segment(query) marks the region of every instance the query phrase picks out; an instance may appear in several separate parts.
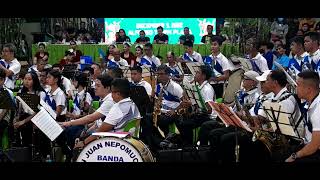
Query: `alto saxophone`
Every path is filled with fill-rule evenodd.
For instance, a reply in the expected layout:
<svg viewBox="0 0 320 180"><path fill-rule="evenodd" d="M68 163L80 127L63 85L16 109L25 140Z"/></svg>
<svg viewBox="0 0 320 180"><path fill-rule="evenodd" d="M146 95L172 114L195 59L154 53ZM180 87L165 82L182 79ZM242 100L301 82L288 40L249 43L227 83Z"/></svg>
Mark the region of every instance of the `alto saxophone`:
<svg viewBox="0 0 320 180"><path fill-rule="evenodd" d="M161 110L163 98L163 88L160 89L162 90L160 90L158 98L155 98L154 106L153 117L153 122L155 127L157 127L158 114L159 115L161 114Z"/></svg>

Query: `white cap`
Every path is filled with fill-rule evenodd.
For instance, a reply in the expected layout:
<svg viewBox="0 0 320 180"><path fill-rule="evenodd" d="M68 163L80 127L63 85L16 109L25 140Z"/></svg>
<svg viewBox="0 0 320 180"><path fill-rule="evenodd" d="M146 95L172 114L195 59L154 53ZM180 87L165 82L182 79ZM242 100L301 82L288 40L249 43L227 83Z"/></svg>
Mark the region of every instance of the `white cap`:
<svg viewBox="0 0 320 180"><path fill-rule="evenodd" d="M259 81L266 81L267 80L267 76L271 73L271 70L266 70L268 71L264 71L264 73L260 76L259 76L255 78Z"/></svg>
<svg viewBox="0 0 320 180"><path fill-rule="evenodd" d="M248 71L244 73L244 76L252 80L257 81L259 81L255 78L259 76L260 75L256 72L251 70L252 71Z"/></svg>

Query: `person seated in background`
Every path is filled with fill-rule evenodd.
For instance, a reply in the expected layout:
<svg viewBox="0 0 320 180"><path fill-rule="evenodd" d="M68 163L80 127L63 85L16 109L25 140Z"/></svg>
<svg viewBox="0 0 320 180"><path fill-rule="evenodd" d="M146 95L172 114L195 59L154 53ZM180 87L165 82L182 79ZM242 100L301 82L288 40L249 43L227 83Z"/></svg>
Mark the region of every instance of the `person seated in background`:
<svg viewBox="0 0 320 180"><path fill-rule="evenodd" d="M118 66L117 68L109 69L107 73L108 75L115 79L116 78L123 78L124 76L123 77L123 72Z"/></svg>
<svg viewBox="0 0 320 180"><path fill-rule="evenodd" d="M46 47L44 43L39 43L38 46L38 50L33 58L33 64L36 64L38 59L42 59L47 63L48 63L49 53L45 51Z"/></svg>
<svg viewBox="0 0 320 180"><path fill-rule="evenodd" d="M308 23L304 23L301 28L302 29L298 29L301 30L303 34L305 34L310 31L310 25L309 27Z"/></svg>
<svg viewBox="0 0 320 180"><path fill-rule="evenodd" d="M190 42L194 43L194 35L190 34L189 27L185 27L184 30L184 35L181 35L179 38L179 42L180 44L184 44L184 42L188 41L192 41Z"/></svg>
<svg viewBox="0 0 320 180"><path fill-rule="evenodd" d="M272 68L273 64L273 63L277 58L272 51L274 47L274 44L270 42L261 42L260 46L259 51L267 61L268 67L270 69Z"/></svg>
<svg viewBox="0 0 320 180"><path fill-rule="evenodd" d="M211 40L213 37L214 36L212 32L213 30L213 26L211 25L207 25L207 32L208 34L203 36L201 39L201 42L205 44L210 44L212 41Z"/></svg>
<svg viewBox="0 0 320 180"><path fill-rule="evenodd" d="M150 38L145 36L145 31L143 30L142 29L139 33L139 38L136 39L135 43L142 44L150 43Z"/></svg>
<svg viewBox="0 0 320 180"><path fill-rule="evenodd" d="M121 52L121 58L125 59L130 67L132 67L136 65L137 64L135 55L131 52L130 51L131 43L127 42L124 42L123 45L124 45L123 48L123 52Z"/></svg>
<svg viewBox="0 0 320 180"><path fill-rule="evenodd" d="M72 91L71 87L72 85L70 79L67 78L62 75L62 74L64 67L58 64L54 64L52 67L52 70L55 70L59 72L61 74L59 75L61 78L61 83L63 87L62 91L63 89L65 93L68 97L68 98L72 98Z"/></svg>
<svg viewBox="0 0 320 180"><path fill-rule="evenodd" d="M154 36L154 40L153 43L156 44L168 44L169 39L168 35L164 34L163 31L163 27L161 26L160 25L157 29L158 34Z"/></svg>
<svg viewBox="0 0 320 180"><path fill-rule="evenodd" d="M69 42L73 40L75 40L76 36L76 30L73 24L73 22L69 21L68 22L66 30L65 28L66 37L66 41Z"/></svg>
<svg viewBox="0 0 320 180"><path fill-rule="evenodd" d="M21 65L19 61L15 58L16 48L13 43L9 43L4 45L2 51L2 58L4 58L0 60L0 69L2 69L5 71L6 77L4 84L5 87L12 90L14 89L14 85L16 78L16 77L19 73L21 69Z"/></svg>
<svg viewBox="0 0 320 180"><path fill-rule="evenodd" d="M141 66L150 67L154 70L161 65L161 61L154 55L153 54L153 45L150 43L148 43L144 45L144 50L145 54L141 59L140 63L138 64Z"/></svg>
<svg viewBox="0 0 320 180"><path fill-rule="evenodd" d="M271 35L270 42L276 42L274 41L279 40L284 44L286 43L286 35L288 32L288 28L289 28L287 24L285 19L283 18L276 18L274 22L271 25L270 31Z"/></svg>
<svg viewBox="0 0 320 180"><path fill-rule="evenodd" d="M107 67L109 69L111 69L124 66L129 66L127 61L125 59L121 58L120 50L116 48L113 50L113 54L114 58L109 61L108 60Z"/></svg>
<svg viewBox="0 0 320 180"><path fill-rule="evenodd" d="M169 62L165 64L170 68L171 73L170 71L170 73L171 79L177 82L182 82L183 80L183 74L178 66L176 62L175 54L171 51L170 50L167 54L167 61Z"/></svg>
<svg viewBox="0 0 320 180"><path fill-rule="evenodd" d="M86 28L86 23L82 21L80 24L80 29L78 29L76 34L77 38L80 34L84 35L88 33L88 30Z"/></svg>
<svg viewBox="0 0 320 180"><path fill-rule="evenodd" d="M38 78L40 78L40 74L45 68L46 64L45 60L41 59L38 59L37 62L37 64L32 66L28 69L28 72L33 72L37 74L38 76Z"/></svg>
<svg viewBox="0 0 320 180"><path fill-rule="evenodd" d="M124 42L131 42L130 38L127 36L124 29L120 29L119 32L119 36L116 40L117 45L118 44L122 44Z"/></svg>
<svg viewBox="0 0 320 180"><path fill-rule="evenodd" d="M201 55L197 52L193 50L193 43L191 41L187 41L182 45L184 45L185 51L185 52L181 58L184 62L198 62L203 63L203 60Z"/></svg>
<svg viewBox="0 0 320 180"><path fill-rule="evenodd" d="M280 45L277 47L278 57L276 61L277 62L280 64L281 64L282 67L287 70L288 68L290 59L289 58L285 53L286 50L285 49L284 45ZM272 70L274 70L279 69L274 65L273 64Z"/></svg>
<svg viewBox="0 0 320 180"><path fill-rule="evenodd" d="M299 25L299 29L302 29L305 24L309 25L307 26L310 27L310 31L313 31L313 28L316 22L315 18L302 18L304 19L300 20Z"/></svg>
<svg viewBox="0 0 320 180"><path fill-rule="evenodd" d="M70 51L72 48L72 52L74 55L72 59L71 58L71 63L77 64L80 63L80 57L83 56L83 55L82 51L81 51L77 49L77 45L76 41L72 40L71 42L70 40Z"/></svg>
<svg viewBox="0 0 320 180"><path fill-rule="evenodd" d="M136 55L136 61L135 59L136 63L140 63L142 57L144 56L143 51L143 45L139 44L138 43L135 47L136 52L135 57Z"/></svg>
<svg viewBox="0 0 320 180"><path fill-rule="evenodd" d="M56 23L54 27L54 33L55 43L60 44L64 41L65 41L64 34L64 33L60 24L61 23Z"/></svg>
<svg viewBox="0 0 320 180"><path fill-rule="evenodd" d="M74 53L70 51L74 51L72 50L67 50L66 52L65 50L65 54L64 58L59 61L59 64L62 66L69 64L72 64L73 56L74 58Z"/></svg>

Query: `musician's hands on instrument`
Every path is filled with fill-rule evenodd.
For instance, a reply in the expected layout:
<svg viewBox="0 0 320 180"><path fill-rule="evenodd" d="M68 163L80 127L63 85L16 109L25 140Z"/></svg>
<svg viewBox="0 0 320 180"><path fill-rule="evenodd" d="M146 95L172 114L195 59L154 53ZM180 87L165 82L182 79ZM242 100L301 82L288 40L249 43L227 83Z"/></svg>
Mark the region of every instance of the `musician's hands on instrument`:
<svg viewBox="0 0 320 180"><path fill-rule="evenodd" d="M169 110L171 111L166 112L166 116L170 116L170 117L174 115L175 115L175 111L173 110Z"/></svg>
<svg viewBox="0 0 320 180"><path fill-rule="evenodd" d="M295 160L290 154L290 158L289 156L285 161L286 162L294 162Z"/></svg>
<svg viewBox="0 0 320 180"><path fill-rule="evenodd" d="M20 127L25 124L25 120L20 121L14 123L14 128L16 129Z"/></svg>
<svg viewBox="0 0 320 180"><path fill-rule="evenodd" d="M84 141L79 141L79 142L75 144L74 149L79 148L83 148L85 146Z"/></svg>

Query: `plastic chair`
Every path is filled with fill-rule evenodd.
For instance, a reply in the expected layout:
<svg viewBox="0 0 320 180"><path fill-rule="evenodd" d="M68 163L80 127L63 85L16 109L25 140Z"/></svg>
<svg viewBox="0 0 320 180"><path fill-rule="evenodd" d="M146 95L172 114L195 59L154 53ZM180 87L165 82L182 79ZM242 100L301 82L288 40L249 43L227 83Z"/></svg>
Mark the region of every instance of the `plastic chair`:
<svg viewBox="0 0 320 180"><path fill-rule="evenodd" d="M140 124L140 119L133 119L129 121L126 125L123 130L125 132L130 132L133 137L139 138Z"/></svg>

